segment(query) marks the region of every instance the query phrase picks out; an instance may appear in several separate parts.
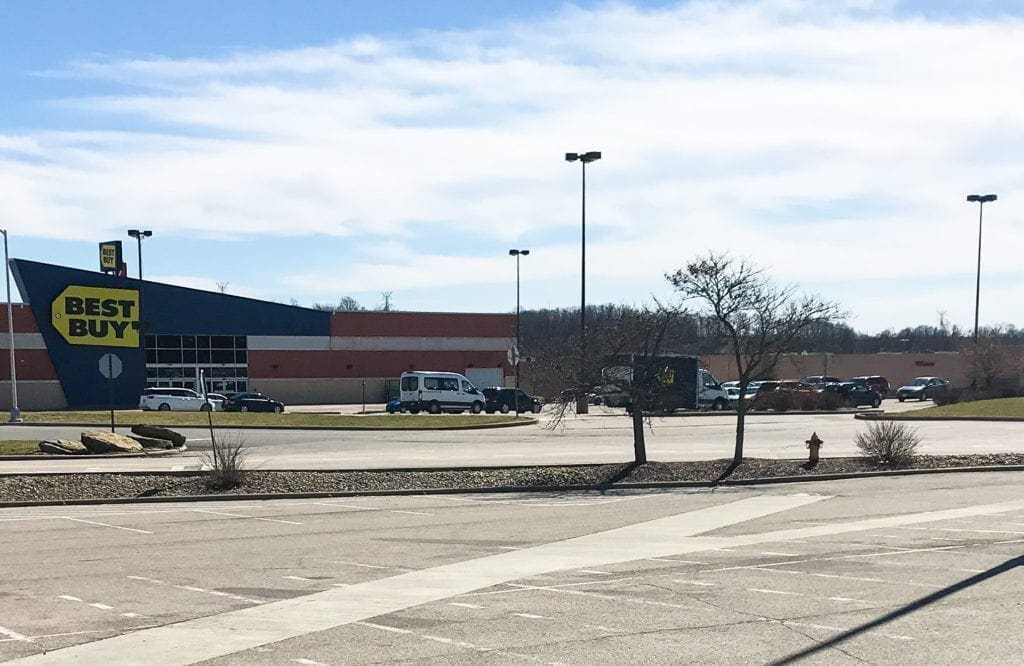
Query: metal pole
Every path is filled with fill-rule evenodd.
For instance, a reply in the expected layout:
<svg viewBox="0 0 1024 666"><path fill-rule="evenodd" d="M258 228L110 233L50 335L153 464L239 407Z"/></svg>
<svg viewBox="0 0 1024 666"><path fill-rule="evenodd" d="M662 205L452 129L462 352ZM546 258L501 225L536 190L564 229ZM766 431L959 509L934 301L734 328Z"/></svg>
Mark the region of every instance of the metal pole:
<svg viewBox="0 0 1024 666"><path fill-rule="evenodd" d="M519 363L521 350L519 349L521 333L520 314L520 255L522 254L517 252L516 257L516 334L515 347L516 353L513 360L515 361L515 407L516 417L518 418L520 413L519 400L520 380Z"/></svg>
<svg viewBox="0 0 1024 666"><path fill-rule="evenodd" d="M580 312L581 346L581 359L577 393L577 414L585 414L589 412L584 388L586 359L586 331L585 327L586 315L585 279L586 261L586 246L585 242L586 236L585 228L586 222L586 209L585 205L586 191L586 161L581 159L582 171L581 224L581 307Z"/></svg>
<svg viewBox="0 0 1024 666"><path fill-rule="evenodd" d="M979 201L979 220L978 243L977 269L976 290L976 302L974 324L974 344L977 345L979 337L979 317L980 295L980 281L981 259L982 235L982 221L984 201Z"/></svg>
<svg viewBox="0 0 1024 666"><path fill-rule="evenodd" d="M362 396L362 414L366 414L366 401L365 394L366 382L364 378L361 382Z"/></svg>
<svg viewBox="0 0 1024 666"><path fill-rule="evenodd" d="M108 366L108 380L109 392L111 433L115 433L114 397L113 360L113 354L107 354Z"/></svg>
<svg viewBox="0 0 1024 666"><path fill-rule="evenodd" d="M5 269L9 347L11 394L11 408L8 422L21 422L22 418L18 407L15 350L13 326L13 309L11 301L10 278L8 251L8 236L6 230L0 230L4 238Z"/></svg>

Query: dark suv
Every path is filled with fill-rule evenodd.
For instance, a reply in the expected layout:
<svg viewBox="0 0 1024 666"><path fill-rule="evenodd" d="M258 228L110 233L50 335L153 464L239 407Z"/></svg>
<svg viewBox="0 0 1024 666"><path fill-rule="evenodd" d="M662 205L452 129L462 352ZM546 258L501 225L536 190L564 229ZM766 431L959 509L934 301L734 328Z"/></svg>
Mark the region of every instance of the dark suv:
<svg viewBox="0 0 1024 666"><path fill-rule="evenodd" d="M851 382L866 386L877 393L883 398L887 397L890 387L888 380L884 376L860 376L851 378Z"/></svg>
<svg viewBox="0 0 1024 666"><path fill-rule="evenodd" d="M485 412L490 413L498 412L505 413L516 410L516 397L518 391L518 411L523 412L530 411L538 414L541 410L542 404L540 400L527 394L520 389L495 387L483 388L483 393L485 397Z"/></svg>

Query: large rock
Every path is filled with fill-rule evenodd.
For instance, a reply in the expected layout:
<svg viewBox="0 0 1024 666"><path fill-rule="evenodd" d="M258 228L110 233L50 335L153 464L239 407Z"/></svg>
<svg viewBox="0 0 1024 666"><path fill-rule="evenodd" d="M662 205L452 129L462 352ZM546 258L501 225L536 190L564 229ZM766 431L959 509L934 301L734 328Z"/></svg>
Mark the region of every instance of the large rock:
<svg viewBox="0 0 1024 666"><path fill-rule="evenodd" d="M88 449L80 442L69 440L57 439L59 440L45 440L39 442L39 448L41 452L45 453L61 455L83 455L88 453Z"/></svg>
<svg viewBox="0 0 1024 666"><path fill-rule="evenodd" d="M170 440L142 436L138 435L131 435L130 437L141 444L144 449L169 449L173 448L173 444Z"/></svg>
<svg viewBox="0 0 1024 666"><path fill-rule="evenodd" d="M81 441L90 453L98 454L111 453L143 453L143 447L139 442L129 437L103 431L88 431L81 433Z"/></svg>
<svg viewBox="0 0 1024 666"><path fill-rule="evenodd" d="M142 437L167 440L171 442L175 446L179 447L184 445L186 441L185 436L172 430L158 426L138 424L131 427L131 432Z"/></svg>

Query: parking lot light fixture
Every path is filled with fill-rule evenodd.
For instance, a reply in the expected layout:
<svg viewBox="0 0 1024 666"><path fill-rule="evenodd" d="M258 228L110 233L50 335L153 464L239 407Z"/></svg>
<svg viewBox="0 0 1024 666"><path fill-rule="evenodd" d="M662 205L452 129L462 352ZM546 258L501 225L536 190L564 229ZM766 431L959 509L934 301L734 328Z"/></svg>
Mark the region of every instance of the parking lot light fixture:
<svg viewBox="0 0 1024 666"><path fill-rule="evenodd" d="M14 423L22 421L18 405L17 386L13 324L13 309L11 301L10 278L10 273L8 251L8 237L7 230L0 230L4 239L4 247L5 269L9 347L11 394L11 407L8 421Z"/></svg>
<svg viewBox="0 0 1024 666"><path fill-rule="evenodd" d="M138 254L139 305L138 307L139 329L139 349L143 351L143 356L145 355L145 333L143 316L142 291L143 290L142 253L141 247L143 239L151 237L154 233L150 230L128 229L128 235L137 240ZM143 367L145 367L145 358L143 357Z"/></svg>
<svg viewBox="0 0 1024 666"><path fill-rule="evenodd" d="M972 194L967 196L967 201L973 203L979 203L978 243L976 285L976 296L974 326L974 333L973 338L976 346L978 342L979 330L980 285L981 256L982 238L982 229L983 207L985 203L994 202L998 198L996 194L988 194L984 195Z"/></svg>
<svg viewBox="0 0 1024 666"><path fill-rule="evenodd" d="M516 390L514 399L515 405L516 416L518 419L520 410L519 405L520 374L519 370L520 358L521 325L520 304L520 257L529 255L530 251L525 249L509 249L509 255L516 257L516 326L514 363L515 377L515 386Z"/></svg>
<svg viewBox="0 0 1024 666"><path fill-rule="evenodd" d="M581 225L581 297L580 320L580 367L576 397L577 414L588 414L588 406L585 387L586 345L585 311L586 305L585 277L586 261L586 226L586 164L602 159L601 151L589 151L584 153L566 152L565 157L566 161L571 162L580 161L582 170Z"/></svg>

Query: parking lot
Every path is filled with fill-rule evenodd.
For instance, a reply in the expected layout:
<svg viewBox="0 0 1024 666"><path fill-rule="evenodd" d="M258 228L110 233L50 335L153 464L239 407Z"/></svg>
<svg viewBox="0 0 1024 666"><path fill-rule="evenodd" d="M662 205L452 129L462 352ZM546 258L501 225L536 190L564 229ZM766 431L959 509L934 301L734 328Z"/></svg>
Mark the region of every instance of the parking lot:
<svg viewBox="0 0 1024 666"><path fill-rule="evenodd" d="M1020 472L802 484L762 490L500 495L9 509L0 511L0 551L6 564L0 616L0 658L35 663L120 663L327 664L414 661L454 663L765 663L820 646L811 662L1016 663L1023 620L1024 576L1019 565L1024 528Z"/></svg>

